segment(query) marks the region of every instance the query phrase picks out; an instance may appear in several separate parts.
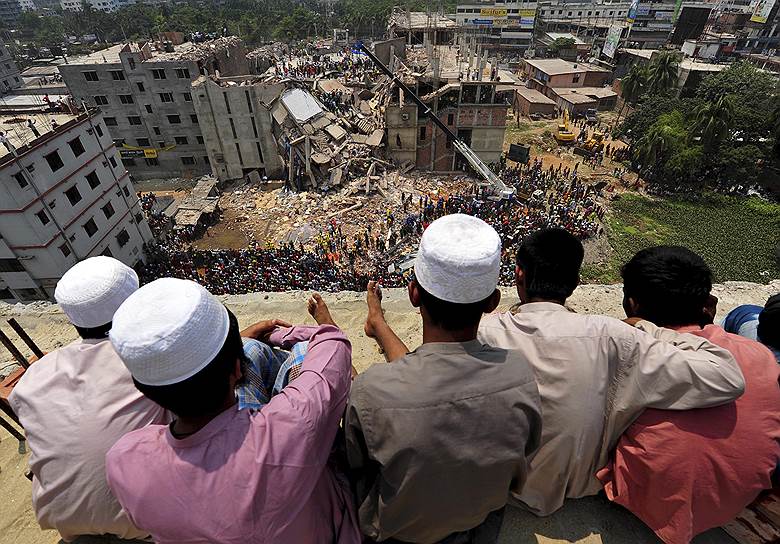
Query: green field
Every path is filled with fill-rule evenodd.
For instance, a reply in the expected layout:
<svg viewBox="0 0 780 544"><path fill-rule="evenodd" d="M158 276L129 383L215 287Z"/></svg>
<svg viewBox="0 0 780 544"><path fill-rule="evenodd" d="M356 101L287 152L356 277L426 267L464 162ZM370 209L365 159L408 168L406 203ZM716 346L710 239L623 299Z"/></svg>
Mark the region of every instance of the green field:
<svg viewBox="0 0 780 544"><path fill-rule="evenodd" d="M663 244L682 245L702 255L713 271L716 281L740 280L764 283L780 277L778 254L780 250L780 205L772 204L758 198L731 197L711 194L695 200L680 197L652 199L637 195L624 195L613 201L612 209L606 218L608 239L613 252L607 263L587 265L583 267L583 282L612 283L620 282L619 268L637 251L648 246Z"/></svg>

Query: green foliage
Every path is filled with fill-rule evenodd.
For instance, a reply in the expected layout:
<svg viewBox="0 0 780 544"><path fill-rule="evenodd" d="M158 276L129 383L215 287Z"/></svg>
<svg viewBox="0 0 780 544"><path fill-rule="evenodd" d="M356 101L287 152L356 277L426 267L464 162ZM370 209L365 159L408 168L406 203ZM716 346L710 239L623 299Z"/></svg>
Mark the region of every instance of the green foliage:
<svg viewBox="0 0 780 544"><path fill-rule="evenodd" d="M735 123L735 112L734 95L724 94L714 100L705 102L698 108L692 129L700 136L702 143L707 150L711 151L717 149L720 144L728 137Z"/></svg>
<svg viewBox="0 0 780 544"><path fill-rule="evenodd" d="M575 45L575 40L572 38L566 38L560 37L556 38L550 46L550 52L556 54L562 50L572 49Z"/></svg>
<svg viewBox="0 0 780 544"><path fill-rule="evenodd" d="M294 9L292 13L281 20L274 31L274 37L279 40L298 40L315 34L315 29L318 19L315 13L303 7L299 6Z"/></svg>
<svg viewBox="0 0 780 544"><path fill-rule="evenodd" d="M681 58L681 54L676 51L663 51L653 56L648 70L649 74L649 91L655 94L663 93L672 89L676 86L678 75L678 69Z"/></svg>
<svg viewBox="0 0 780 544"><path fill-rule="evenodd" d="M636 195L625 195L614 201L613 209L607 217L607 233L614 252L609 262L602 265L591 265L583 270L583 279L608 283L620 281L619 268L639 250L653 245L664 244L682 245L700 254L713 270L716 281L742 280L764 283L780 276L780 264L777 260L776 249L780 241L780 205L767 203L761 199L708 194L697 200L680 198L651 199Z"/></svg>

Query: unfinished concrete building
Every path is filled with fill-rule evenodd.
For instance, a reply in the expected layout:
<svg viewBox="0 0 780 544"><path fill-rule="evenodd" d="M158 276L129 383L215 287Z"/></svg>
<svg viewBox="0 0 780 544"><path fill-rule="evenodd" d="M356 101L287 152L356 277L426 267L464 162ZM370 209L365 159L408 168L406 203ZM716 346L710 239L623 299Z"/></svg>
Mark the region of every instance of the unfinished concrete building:
<svg viewBox="0 0 780 544"><path fill-rule="evenodd" d="M280 178L283 174L284 167L273 132L271 110L273 103L285 89L285 84L257 82L257 76L247 76L223 78L201 76L192 83L194 103L209 160L214 174L222 181L240 178L255 170L261 176Z"/></svg>
<svg viewBox="0 0 780 544"><path fill-rule="evenodd" d="M178 43L171 41L121 44L74 59L58 68L75 100L102 109L107 126L129 171L138 179L165 177L193 177L212 172L191 93L191 83L202 74L238 75L247 73L246 55L242 41L234 36L198 43Z"/></svg>
<svg viewBox="0 0 780 544"><path fill-rule="evenodd" d="M428 106L426 110L421 109L397 88L392 91L386 111L387 141L388 155L398 164L412 164L417 168L438 172L448 172L466 169L466 161L458 154L444 132L430 118L436 116L479 156L482 161L488 164L499 160L503 149L507 112L512 103L517 82L511 74L497 68L495 58L488 62L487 54L477 44L473 43L463 53L454 47L431 47L421 51L407 51L407 60L405 64L398 60L394 63L400 68L404 81L422 100Z"/></svg>

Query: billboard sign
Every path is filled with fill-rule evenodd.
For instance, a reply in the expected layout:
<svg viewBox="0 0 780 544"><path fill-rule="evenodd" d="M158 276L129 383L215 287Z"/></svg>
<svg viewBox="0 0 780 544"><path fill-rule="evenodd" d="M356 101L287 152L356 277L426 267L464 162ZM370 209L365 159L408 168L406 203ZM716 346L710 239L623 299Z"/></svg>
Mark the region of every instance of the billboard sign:
<svg viewBox="0 0 780 544"><path fill-rule="evenodd" d="M775 4L775 0L757 0L752 6L752 14L750 20L752 22L762 23L762 24L767 22L771 11Z"/></svg>
<svg viewBox="0 0 780 544"><path fill-rule="evenodd" d="M472 22L475 25L493 25L493 20L487 19L473 19Z"/></svg>
<svg viewBox="0 0 780 544"><path fill-rule="evenodd" d="M610 26L607 34L605 44L602 51L604 55L613 60L622 34L623 27L617 24L614 24Z"/></svg>
<svg viewBox="0 0 780 544"><path fill-rule="evenodd" d="M480 8L480 16L483 17L506 18L509 11L505 8Z"/></svg>
<svg viewBox="0 0 780 544"><path fill-rule="evenodd" d="M536 9L519 9L520 23L521 28L533 28L535 19Z"/></svg>
<svg viewBox="0 0 780 544"><path fill-rule="evenodd" d="M627 22L632 23L636 20L636 17L639 10L639 0L632 0L628 11L627 18Z"/></svg>

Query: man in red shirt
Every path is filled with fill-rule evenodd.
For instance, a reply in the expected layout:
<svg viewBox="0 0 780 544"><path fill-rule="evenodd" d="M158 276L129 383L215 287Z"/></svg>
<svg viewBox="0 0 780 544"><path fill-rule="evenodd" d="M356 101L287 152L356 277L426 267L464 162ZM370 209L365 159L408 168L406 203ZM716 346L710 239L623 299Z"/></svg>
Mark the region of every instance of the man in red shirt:
<svg viewBox="0 0 780 544"><path fill-rule="evenodd" d="M662 326L703 337L733 354L745 377L745 394L735 401L718 407L677 412L648 409L623 433L610 464L597 473L609 499L627 508L649 526L667 544L687 543L697 534L730 521L763 490L771 487L771 476L780 456L780 367L769 350L759 343L727 332L711 323L704 311L710 296L712 273L701 257L682 247L660 246L639 251L623 268L624 292L623 306L629 318L641 318Z"/></svg>

